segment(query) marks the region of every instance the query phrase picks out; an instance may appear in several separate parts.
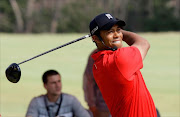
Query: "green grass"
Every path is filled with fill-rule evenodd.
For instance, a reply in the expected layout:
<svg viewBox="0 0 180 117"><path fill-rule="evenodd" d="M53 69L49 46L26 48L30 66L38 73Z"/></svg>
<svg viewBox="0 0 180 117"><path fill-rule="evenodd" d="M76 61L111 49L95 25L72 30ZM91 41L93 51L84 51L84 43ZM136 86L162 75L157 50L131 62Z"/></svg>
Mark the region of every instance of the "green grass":
<svg viewBox="0 0 180 117"><path fill-rule="evenodd" d="M35 59L24 64L20 65L22 74L20 81L16 84L10 83L6 78L4 73L6 68L13 62L18 63L23 61L43 52L68 42L85 35L86 34L17 34L8 34L0 33L0 100L0 114L4 117L24 117L29 103L32 98L41 94L45 93L45 91L42 84L41 77L44 72L49 69L55 69L59 71L62 76L63 88L63 92L65 92L76 96L81 102L84 107L87 108L87 106L84 100L84 96L82 88L82 78L87 59L89 54L95 47L90 38L81 41L60 49L43 56ZM147 39L150 43L151 47L146 58L144 62L144 68L141 70L148 88L154 100L156 106L159 110L162 117L180 117L180 78L179 80L180 72L180 37L179 32L166 32L164 33L140 33L140 35Z"/></svg>

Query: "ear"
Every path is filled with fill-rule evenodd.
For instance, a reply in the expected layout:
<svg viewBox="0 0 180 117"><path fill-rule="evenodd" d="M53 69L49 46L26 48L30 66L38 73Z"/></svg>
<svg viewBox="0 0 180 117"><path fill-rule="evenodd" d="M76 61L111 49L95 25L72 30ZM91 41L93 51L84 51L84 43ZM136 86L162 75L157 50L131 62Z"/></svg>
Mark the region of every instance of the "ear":
<svg viewBox="0 0 180 117"><path fill-rule="evenodd" d="M97 44L101 43L101 42L98 37L99 36L93 35L92 38L93 42L95 42Z"/></svg>
<svg viewBox="0 0 180 117"><path fill-rule="evenodd" d="M47 89L47 85L45 84L43 84L45 89Z"/></svg>

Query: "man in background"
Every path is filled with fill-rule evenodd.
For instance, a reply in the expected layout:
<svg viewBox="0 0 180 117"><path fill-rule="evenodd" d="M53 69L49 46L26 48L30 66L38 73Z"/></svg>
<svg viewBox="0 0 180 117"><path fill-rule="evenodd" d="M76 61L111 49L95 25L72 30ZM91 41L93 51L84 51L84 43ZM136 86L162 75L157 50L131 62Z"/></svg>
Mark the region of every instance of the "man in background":
<svg viewBox="0 0 180 117"><path fill-rule="evenodd" d="M94 117L110 117L110 113L106 104L98 87L95 81L92 70L93 65L94 61L91 56L94 53L98 51L96 50L94 50L90 55L88 59L88 60L85 70L83 77L83 88L84 92L85 100L87 103L89 107L89 109L93 114Z"/></svg>
<svg viewBox="0 0 180 117"><path fill-rule="evenodd" d="M30 103L26 114L26 117L75 117L90 117L90 114L84 109L80 103L74 96L64 93L62 93L62 89L61 76L57 71L53 70L48 70L43 74L42 78L44 86L47 92L45 95L43 95L33 98Z"/></svg>

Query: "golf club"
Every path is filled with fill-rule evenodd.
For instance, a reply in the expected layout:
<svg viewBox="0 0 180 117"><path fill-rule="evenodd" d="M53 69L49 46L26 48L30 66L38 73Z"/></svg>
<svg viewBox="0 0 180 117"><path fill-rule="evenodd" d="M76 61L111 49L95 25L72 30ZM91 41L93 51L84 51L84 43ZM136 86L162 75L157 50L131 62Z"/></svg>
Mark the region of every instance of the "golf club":
<svg viewBox="0 0 180 117"><path fill-rule="evenodd" d="M87 35L86 35L77 39L62 45L52 49L40 54L35 56L31 58L21 62L17 64L16 63L12 63L6 70L5 73L8 80L13 83L17 83L20 79L21 75L21 70L19 66L19 65L34 59L41 56L51 52L53 51L61 48L76 42L82 40L86 38L91 37L91 35L89 34Z"/></svg>

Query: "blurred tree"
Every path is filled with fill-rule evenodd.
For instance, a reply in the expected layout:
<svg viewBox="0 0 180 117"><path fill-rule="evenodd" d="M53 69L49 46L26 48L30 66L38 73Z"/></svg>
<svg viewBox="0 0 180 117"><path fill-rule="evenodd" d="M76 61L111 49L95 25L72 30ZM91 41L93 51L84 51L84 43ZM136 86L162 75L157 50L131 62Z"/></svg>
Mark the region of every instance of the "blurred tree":
<svg viewBox="0 0 180 117"><path fill-rule="evenodd" d="M174 15L176 18L180 17L180 0L171 0L169 1L168 2L168 7L172 7L174 10Z"/></svg>
<svg viewBox="0 0 180 117"><path fill-rule="evenodd" d="M34 5L35 7L33 17L33 26L34 24L32 31L33 32L37 33L42 32L47 32L56 33L58 28L58 23L61 17L61 7L63 7L71 1L72 0L65 0L67 1L61 0L38 0Z"/></svg>
<svg viewBox="0 0 180 117"><path fill-rule="evenodd" d="M14 28L15 20L14 14L11 6L9 2L10 1L4 0L0 0L0 32L13 32Z"/></svg>
<svg viewBox="0 0 180 117"><path fill-rule="evenodd" d="M142 13L144 10L144 8L145 4L142 5L142 1L144 0L132 0L134 1L129 1L128 8L127 7L128 12L127 13L127 17L126 21L127 25L126 27L128 30L135 31L140 31L142 27L143 23L142 20L143 22L143 18L141 17L143 17Z"/></svg>
<svg viewBox="0 0 180 117"><path fill-rule="evenodd" d="M77 2L75 1L70 3L63 7L61 11L62 15L61 19L59 20L58 31L59 32L89 32L88 28L89 22L94 16L98 14L103 12L100 5L99 7L97 3L95 6L96 1L92 0L79 0L79 2Z"/></svg>
<svg viewBox="0 0 180 117"><path fill-rule="evenodd" d="M175 9L174 13L177 19L178 18L180 17L180 0L175 0Z"/></svg>
<svg viewBox="0 0 180 117"><path fill-rule="evenodd" d="M156 31L154 32L161 31L167 31L172 30L176 31L180 30L180 17L176 18L174 14L173 15L173 10L175 10L171 7L167 7L169 0L161 0L157 1L155 0L154 3L154 16L151 18L145 20L144 31Z"/></svg>
<svg viewBox="0 0 180 117"><path fill-rule="evenodd" d="M58 17L59 19L61 12L60 14L60 9L64 4L64 0L55 0L55 2L53 16L51 23L51 27L50 32L52 33L56 33L57 32L58 22Z"/></svg>
<svg viewBox="0 0 180 117"><path fill-rule="evenodd" d="M26 15L25 13L26 17L25 15L26 19L25 17L26 21L25 32L27 33L32 32L33 24L33 13L35 5L34 4L35 0L28 0L27 3Z"/></svg>
<svg viewBox="0 0 180 117"><path fill-rule="evenodd" d="M148 0L147 3L148 3L147 8L147 10L149 14L148 13L148 18L150 18L154 17L154 12L153 14L154 10L154 1L152 0Z"/></svg>
<svg viewBox="0 0 180 117"><path fill-rule="evenodd" d="M16 31L19 32L23 32L24 22L22 16L22 14L19 7L17 2L15 1L17 0L9 0L11 4L12 8L16 18L17 27Z"/></svg>
<svg viewBox="0 0 180 117"><path fill-rule="evenodd" d="M52 17L51 19L52 15L52 11L51 9L44 6L44 5L39 7L36 9L36 13L35 11L33 17L33 23L34 21L32 31L33 33L48 32L50 31L50 24ZM37 3L40 4L41 4L41 2Z"/></svg>
<svg viewBox="0 0 180 117"><path fill-rule="evenodd" d="M121 19L126 21L127 24L125 28L132 31L157 31L176 30L180 30L179 22L180 16L179 12L180 10L180 0L132 0L134 1L128 0L84 0L26 0L0 0L0 32L24 32L31 33L50 32L54 33L59 32L87 32L89 23L93 17L100 13L104 12L108 12Z"/></svg>
<svg viewBox="0 0 180 117"><path fill-rule="evenodd" d="M130 0L114 0L113 3L112 7L112 11L113 15L123 20L127 20L126 19L127 15L126 17L128 11L127 10L128 5L129 1Z"/></svg>

